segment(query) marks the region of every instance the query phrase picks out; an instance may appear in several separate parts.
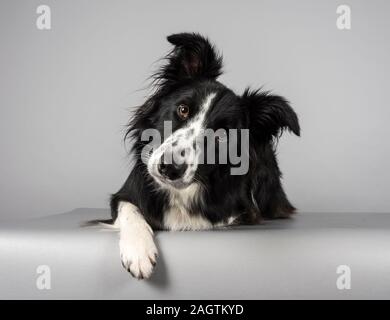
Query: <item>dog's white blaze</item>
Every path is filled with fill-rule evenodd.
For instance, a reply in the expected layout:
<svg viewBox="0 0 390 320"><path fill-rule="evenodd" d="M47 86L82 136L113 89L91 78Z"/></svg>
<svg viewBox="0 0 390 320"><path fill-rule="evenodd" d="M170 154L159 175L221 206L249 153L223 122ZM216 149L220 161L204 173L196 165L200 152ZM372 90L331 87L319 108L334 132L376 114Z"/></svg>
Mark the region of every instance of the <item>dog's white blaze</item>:
<svg viewBox="0 0 390 320"><path fill-rule="evenodd" d="M123 201L119 203L118 210L118 216L115 224L119 226L120 232L120 253L123 266L131 272L136 277L148 278L151 274L153 270L153 261L154 263L158 252L153 239L153 231L144 218L137 207L130 203Z"/></svg>
<svg viewBox="0 0 390 320"><path fill-rule="evenodd" d="M194 129L194 134L193 132L192 137L197 136L202 133L202 131L204 128L205 117L212 103L212 102L216 95L216 93L210 93L206 98L204 102L200 108L200 110L193 120L189 122L188 126L184 128L182 128L186 131L191 131L191 129Z"/></svg>
<svg viewBox="0 0 390 320"><path fill-rule="evenodd" d="M189 122L188 128L185 128L185 136L189 136L188 137L189 148L193 148L193 145L196 141L197 137L203 134L203 130L205 129L205 119L206 115L212 104L212 102L216 95L216 93L212 93L208 95L200 109L200 110L194 120ZM183 179L185 182L190 181L193 179L195 171L197 170L199 159L198 160L199 154L199 148L196 150L192 150L194 151L189 155L193 157L188 162L193 165L185 172Z"/></svg>

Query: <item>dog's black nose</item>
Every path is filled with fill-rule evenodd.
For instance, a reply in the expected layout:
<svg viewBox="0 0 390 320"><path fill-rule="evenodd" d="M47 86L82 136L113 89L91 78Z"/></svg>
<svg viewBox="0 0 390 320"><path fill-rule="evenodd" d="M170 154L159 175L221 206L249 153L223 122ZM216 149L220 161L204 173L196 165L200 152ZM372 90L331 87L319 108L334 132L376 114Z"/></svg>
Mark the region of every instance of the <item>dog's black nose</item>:
<svg viewBox="0 0 390 320"><path fill-rule="evenodd" d="M164 163L164 159L162 158L159 165L158 166L158 170L161 175L168 178L173 181L178 179L182 177L187 169L187 165L184 163L180 164L176 164L173 160L172 163Z"/></svg>

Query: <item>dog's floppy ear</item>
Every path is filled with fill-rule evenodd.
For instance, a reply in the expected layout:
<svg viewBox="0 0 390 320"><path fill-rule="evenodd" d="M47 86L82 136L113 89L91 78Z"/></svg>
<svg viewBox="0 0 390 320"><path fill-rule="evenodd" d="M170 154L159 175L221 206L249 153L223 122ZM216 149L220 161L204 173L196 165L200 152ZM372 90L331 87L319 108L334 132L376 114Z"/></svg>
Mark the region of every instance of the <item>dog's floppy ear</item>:
<svg viewBox="0 0 390 320"><path fill-rule="evenodd" d="M169 81L177 81L189 79L216 79L222 72L222 58L216 51L214 47L207 38L203 37L199 34L195 33L181 33L168 36L167 39L175 47L167 56L168 63L159 71L158 78Z"/></svg>
<svg viewBox="0 0 390 320"><path fill-rule="evenodd" d="M246 89L242 97L243 104L249 109L249 120L250 124L249 126L251 134L255 137L261 139L270 139L273 137L277 137L286 129L298 136L300 135L300 128L297 115L293 110L286 99L280 96L270 94L269 92L261 92L258 90L253 91Z"/></svg>

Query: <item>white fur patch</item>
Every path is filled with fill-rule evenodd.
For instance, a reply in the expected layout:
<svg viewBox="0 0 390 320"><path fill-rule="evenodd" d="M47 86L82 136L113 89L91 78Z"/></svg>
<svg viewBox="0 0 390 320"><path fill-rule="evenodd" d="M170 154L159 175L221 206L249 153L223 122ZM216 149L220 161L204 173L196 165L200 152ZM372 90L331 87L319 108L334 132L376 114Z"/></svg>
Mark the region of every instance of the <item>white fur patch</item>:
<svg viewBox="0 0 390 320"><path fill-rule="evenodd" d="M118 209L118 216L115 224L119 225L120 233L120 254L123 267L131 273L135 278L148 278L152 274L153 268L156 262L157 254L157 250L153 238L153 231L144 218L137 207L128 202L120 202Z"/></svg>

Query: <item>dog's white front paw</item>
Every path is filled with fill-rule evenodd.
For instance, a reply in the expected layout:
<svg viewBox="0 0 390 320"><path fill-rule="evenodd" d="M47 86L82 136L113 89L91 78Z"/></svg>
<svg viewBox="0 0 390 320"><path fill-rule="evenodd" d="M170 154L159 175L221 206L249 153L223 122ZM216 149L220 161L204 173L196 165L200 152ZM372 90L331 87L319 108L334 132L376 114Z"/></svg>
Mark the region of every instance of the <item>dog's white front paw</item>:
<svg viewBox="0 0 390 320"><path fill-rule="evenodd" d="M158 255L157 249L153 240L152 231L146 228L142 228L136 231L133 229L131 234L121 235L120 246L120 254L123 267L137 279L145 279L150 277L156 264L157 255Z"/></svg>

